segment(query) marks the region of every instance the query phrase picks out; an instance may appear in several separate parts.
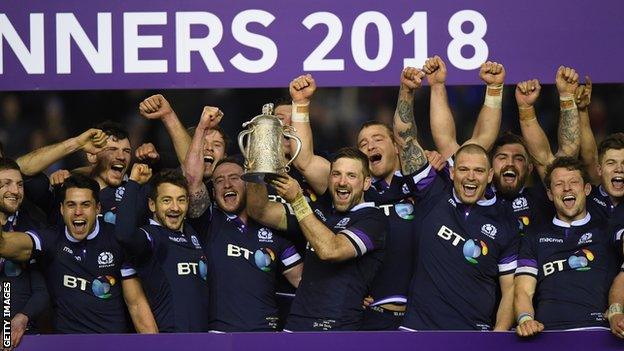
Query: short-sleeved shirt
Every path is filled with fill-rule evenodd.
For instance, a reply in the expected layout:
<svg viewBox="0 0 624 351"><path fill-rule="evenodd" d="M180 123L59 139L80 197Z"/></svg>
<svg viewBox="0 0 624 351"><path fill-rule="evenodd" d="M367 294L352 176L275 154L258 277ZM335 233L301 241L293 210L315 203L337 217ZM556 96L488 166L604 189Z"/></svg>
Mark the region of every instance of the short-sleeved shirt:
<svg viewBox="0 0 624 351"><path fill-rule="evenodd" d="M374 203L388 219L389 225L385 243L385 253L382 264L372 284L370 294L375 300L372 306L382 305L387 303L400 304L406 304L410 278L412 274L414 256L413 247L414 233L413 229L414 209L414 200L405 179L400 171L396 171L389 185L383 178L374 180L371 187L365 193L365 199Z"/></svg>
<svg viewBox="0 0 624 351"><path fill-rule="evenodd" d="M516 220L520 234L523 235L533 225L539 225L544 223L548 223L555 213L553 202L548 199L546 194L546 190L541 183L530 187L523 187L516 196L510 198L498 195L495 186L490 186L490 191L496 194L498 200L508 207L513 216Z"/></svg>
<svg viewBox="0 0 624 351"><path fill-rule="evenodd" d="M409 176L412 181L410 186L418 204L416 211L415 227L417 232L416 255L418 259L411 282L407 309L403 324L405 329L428 330L492 330L494 322L492 318L497 308L496 297L498 289L498 280L501 275L513 274L516 267L519 242L519 237L514 218L507 208L494 197L481 199L474 205L463 204L454 193L453 185L449 178L438 174L428 163L420 170Z"/></svg>
<svg viewBox="0 0 624 351"><path fill-rule="evenodd" d="M121 246L115 239L112 226L98 220L93 231L83 240L79 241L72 237L65 226L53 229L35 230L27 231L33 241L33 254L42 268L50 293L53 307L55 311L54 320L55 330L60 333L124 333L128 331L128 324L120 280L136 276L136 271L126 263L126 258Z"/></svg>
<svg viewBox="0 0 624 351"><path fill-rule="evenodd" d="M272 230L250 219L245 223L238 216L224 212L216 207L212 207L207 213L210 224L207 233L202 233L203 244L209 264L208 274L211 288L211 329L224 332L247 331L276 331L278 318L275 297L276 275L301 263L302 259L292 243L282 237Z"/></svg>
<svg viewBox="0 0 624 351"><path fill-rule="evenodd" d="M357 330L363 318L362 300L370 290L374 278L383 260L386 234L388 226L387 220L383 213L370 202L359 203L347 212L336 212L331 204L331 197L327 193L312 204L315 216L328 228L337 235L345 235L353 246L356 253L355 258L339 262L322 261L309 244L305 258L303 275L296 294L285 329L293 331L316 330ZM290 214L289 226L293 225L294 214Z"/></svg>
<svg viewBox="0 0 624 351"><path fill-rule="evenodd" d="M41 283L40 272L38 266L33 262L15 262L4 258L0 258L0 281L8 281L11 285L11 294L10 315L11 319L16 313L23 313L29 317L29 323L32 329L33 323L36 318L44 310L48 303L48 295L46 285ZM12 231L23 232L33 229L37 227L25 212L19 211L8 217L6 224L2 226L2 230L9 235ZM34 293L38 289L42 290L41 294Z"/></svg>
<svg viewBox="0 0 624 351"><path fill-rule="evenodd" d="M528 275L538 280L534 298L535 318L544 324L545 329L555 330L602 326L608 327L608 323L603 314L608 306L608 293L613 279L618 269L615 257L614 235L610 234L606 222L594 220L588 212L585 217L569 224L555 217L550 225L544 225L532 229L522 240L516 275Z"/></svg>
<svg viewBox="0 0 624 351"><path fill-rule="evenodd" d="M595 220L607 221L611 218L618 208L622 208L623 207L613 203L609 195L601 185L596 186L592 184L592 188L590 194L587 198L587 209L591 214Z"/></svg>

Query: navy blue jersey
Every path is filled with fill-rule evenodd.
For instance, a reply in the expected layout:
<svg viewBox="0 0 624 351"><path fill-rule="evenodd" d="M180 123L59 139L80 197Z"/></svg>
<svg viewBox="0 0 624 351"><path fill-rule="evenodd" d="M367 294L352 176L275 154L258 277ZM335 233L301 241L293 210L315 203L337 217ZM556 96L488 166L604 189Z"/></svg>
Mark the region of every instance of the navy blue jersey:
<svg viewBox="0 0 624 351"><path fill-rule="evenodd" d="M587 198L587 209L591 214L593 216L594 220L605 221L609 220L612 216L617 208L622 206L618 206L612 202L610 197L601 185L598 186L592 185L592 189L589 196Z"/></svg>
<svg viewBox="0 0 624 351"><path fill-rule="evenodd" d="M202 240L209 263L209 279L211 287L211 329L225 332L244 331L272 331L277 329L277 308L275 300L276 275L301 263L302 259L292 243L281 237L270 229L261 225L250 219L245 224L237 215L228 214L213 206L207 213L210 224L207 232L202 234Z"/></svg>
<svg viewBox="0 0 624 351"><path fill-rule="evenodd" d="M344 235L351 241L357 254L356 258L340 262L321 261L309 244L305 257L303 275L285 328L292 331L319 330L358 330L364 314L362 306L363 299L369 292L374 278L381 264L384 254L385 239L388 227L387 217L371 202L362 203L343 213L334 211L331 202L331 197L327 193L317 201L311 203L315 214L330 230L337 234ZM294 214L289 214L289 230L294 230Z"/></svg>
<svg viewBox="0 0 624 351"><path fill-rule="evenodd" d="M4 258L0 258L0 282L8 281L11 285L11 294L10 315L11 319L15 314L20 313L24 314L30 318L28 324L30 332L36 329L35 321L48 305L49 301L48 291L40 271L34 262L15 262ZM36 227L25 213L20 211L8 217L6 224L2 226L2 230L10 235L12 231L23 232L32 229Z"/></svg>
<svg viewBox="0 0 624 351"><path fill-rule="evenodd" d="M410 177L410 186L418 204L416 209L415 228L417 241L415 254L418 259L410 285L407 311L402 325L407 328L421 330L443 329L448 330L489 330L493 328L493 317L497 308L496 298L499 275L512 274L516 268L519 239L516 223L508 209L494 197L478 201L476 205L464 205L455 195L451 181L446 176L440 176L430 165L426 165Z"/></svg>
<svg viewBox="0 0 624 351"><path fill-rule="evenodd" d="M101 189L99 195L101 210L100 212L104 221L111 224L115 224L119 206L124 196L127 183L125 180L119 187L106 187ZM149 216L148 201L149 185L145 184L136 193L137 197L136 208L133 210L138 212L137 214L140 221L140 225L147 223Z"/></svg>
<svg viewBox="0 0 624 351"><path fill-rule="evenodd" d="M515 197L510 198L497 195L498 200L508 207L516 221L520 234L523 236L531 225L540 225L549 222L555 213L554 204L547 198L546 189L540 184L530 187L523 187ZM493 193L497 193L493 184L490 188Z"/></svg>
<svg viewBox="0 0 624 351"><path fill-rule="evenodd" d="M133 258L146 295L152 310L160 332L200 332L209 330L209 286L207 280L207 261L197 235L191 226L185 225L183 231L172 231L151 218L148 225L137 228L138 216L133 210L138 200L139 184L130 180L126 185L124 198L118 209L124 215L118 216L115 231L116 237Z"/></svg>
<svg viewBox="0 0 624 351"><path fill-rule="evenodd" d="M586 217L568 224L555 217L550 225L545 225L532 229L522 240L516 275L528 275L534 277L537 281L536 293L533 299L535 308L535 319L543 323L546 329L552 330L602 326L607 328L609 324L603 315L608 306L608 293L618 267L614 255L614 237L608 233L606 222L593 220L589 212Z"/></svg>
<svg viewBox="0 0 624 351"><path fill-rule="evenodd" d="M129 331L121 285L121 279L134 277L136 273L134 269L125 264L126 259L121 246L115 239L112 226L98 220L94 229L83 241L78 241L69 234L64 226L57 229L31 230L27 232L33 240L33 256L41 266L49 289L54 310L54 323L56 331L60 333L124 333Z"/></svg>
<svg viewBox="0 0 624 351"><path fill-rule="evenodd" d="M372 284L370 294L375 300L372 306L390 303L399 304L406 304L408 289L413 267L413 235L414 202L407 184L401 172L397 171L394 175L390 184L383 179L376 180L365 193L366 201L374 202L388 219L389 226L385 244L385 253L382 264Z"/></svg>

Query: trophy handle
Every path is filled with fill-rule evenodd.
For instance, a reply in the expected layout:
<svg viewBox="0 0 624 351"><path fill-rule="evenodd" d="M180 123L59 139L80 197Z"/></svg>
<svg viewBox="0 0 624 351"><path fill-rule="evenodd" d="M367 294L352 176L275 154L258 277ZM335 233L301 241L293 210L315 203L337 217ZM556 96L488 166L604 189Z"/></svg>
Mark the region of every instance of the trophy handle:
<svg viewBox="0 0 624 351"><path fill-rule="evenodd" d="M284 167L286 172L288 172L289 168L289 166L299 154L301 150L302 146L302 142L300 138L295 134L296 130L291 126L284 126L283 131L284 136L290 139L294 139L296 141L297 145L297 146L296 150L294 154Z"/></svg>
<svg viewBox="0 0 624 351"><path fill-rule="evenodd" d="M244 130L239 133L238 138L238 144L242 154L246 160L248 157L244 143L245 136L246 136L252 132L254 128L253 127Z"/></svg>

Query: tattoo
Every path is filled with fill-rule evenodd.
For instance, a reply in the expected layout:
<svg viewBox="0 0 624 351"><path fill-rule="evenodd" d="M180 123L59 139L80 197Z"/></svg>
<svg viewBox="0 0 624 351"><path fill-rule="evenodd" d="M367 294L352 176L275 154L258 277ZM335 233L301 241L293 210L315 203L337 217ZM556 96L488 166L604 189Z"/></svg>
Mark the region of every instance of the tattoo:
<svg viewBox="0 0 624 351"><path fill-rule="evenodd" d="M189 199L189 205L187 214L189 218L197 218L201 216L211 204L211 200L207 190L206 186L202 184L201 188L197 191L190 194Z"/></svg>
<svg viewBox="0 0 624 351"><path fill-rule="evenodd" d="M404 145L400 151L401 164L403 173L406 174L411 174L418 170L427 163L427 160L423 150L416 140L415 136L415 128L412 124L406 131L399 131L398 134L404 140Z"/></svg>
<svg viewBox="0 0 624 351"><path fill-rule="evenodd" d="M559 141L560 145L559 150L564 152L577 149L578 144L580 139L579 118L577 109L565 109L561 110L559 130L558 133ZM566 155L569 156L577 156L575 155Z"/></svg>
<svg viewBox="0 0 624 351"><path fill-rule="evenodd" d="M413 123L413 101L408 101L401 99L399 99L397 107L397 113L399 116L400 120L404 123L410 124Z"/></svg>

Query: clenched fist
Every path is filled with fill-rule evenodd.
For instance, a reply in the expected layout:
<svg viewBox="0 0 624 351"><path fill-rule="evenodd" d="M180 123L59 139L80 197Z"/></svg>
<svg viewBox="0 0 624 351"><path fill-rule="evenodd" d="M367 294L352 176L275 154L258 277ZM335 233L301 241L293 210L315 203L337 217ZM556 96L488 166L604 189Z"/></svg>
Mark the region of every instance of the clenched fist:
<svg viewBox="0 0 624 351"><path fill-rule="evenodd" d="M140 163L135 163L132 168L130 175L130 179L142 185L146 183L151 178L152 174L152 169L148 165Z"/></svg>
<svg viewBox="0 0 624 351"><path fill-rule="evenodd" d="M536 101L539 96L541 89L541 85L537 79L530 80L524 81L518 83L516 87L515 94L516 100L519 108L528 108L534 106Z"/></svg>
<svg viewBox="0 0 624 351"><path fill-rule="evenodd" d="M218 107L209 106L205 106L203 109L198 126L199 126L206 130L210 129L214 129L220 122L224 114Z"/></svg>
<svg viewBox="0 0 624 351"><path fill-rule="evenodd" d="M430 86L442 85L445 84L447 73L446 67L444 62L438 55L428 58L423 66L422 71L426 74L428 82Z"/></svg>
<svg viewBox="0 0 624 351"><path fill-rule="evenodd" d="M419 89L422 85L422 80L425 76L425 72L417 68L411 67L407 67L402 70L401 76L401 89L405 88L411 90L415 89Z"/></svg>
<svg viewBox="0 0 624 351"><path fill-rule="evenodd" d="M135 157L139 160L143 162L155 162L159 160L160 156L155 147L152 143L144 143L136 149L135 153Z"/></svg>
<svg viewBox="0 0 624 351"><path fill-rule="evenodd" d="M488 61L482 64L480 69L479 76L487 85L496 84L503 84L505 77L506 73L503 65L496 62Z"/></svg>
<svg viewBox="0 0 624 351"><path fill-rule="evenodd" d="M289 85L289 89L290 95L294 103L299 104L308 104L316 89L316 84L311 74L305 74L307 75L302 75L292 80Z"/></svg>
<svg viewBox="0 0 624 351"><path fill-rule="evenodd" d="M578 85L579 74L573 69L569 67L560 66L556 74L556 78L555 80L557 89L559 93L560 97L573 97Z"/></svg>
<svg viewBox="0 0 624 351"><path fill-rule="evenodd" d="M139 108L140 114L144 117L148 119L161 119L168 115L173 114L173 111L168 101L161 94L157 94L149 97L144 100L139 104Z"/></svg>

